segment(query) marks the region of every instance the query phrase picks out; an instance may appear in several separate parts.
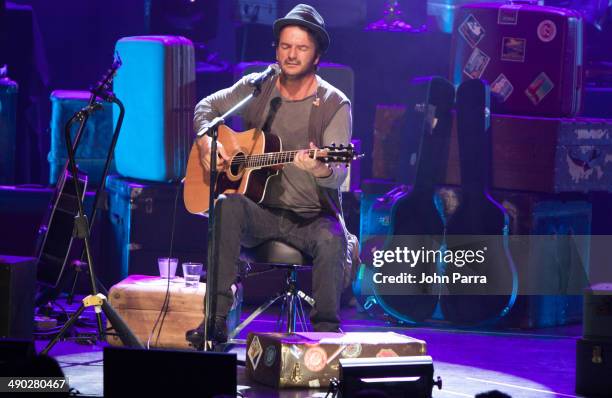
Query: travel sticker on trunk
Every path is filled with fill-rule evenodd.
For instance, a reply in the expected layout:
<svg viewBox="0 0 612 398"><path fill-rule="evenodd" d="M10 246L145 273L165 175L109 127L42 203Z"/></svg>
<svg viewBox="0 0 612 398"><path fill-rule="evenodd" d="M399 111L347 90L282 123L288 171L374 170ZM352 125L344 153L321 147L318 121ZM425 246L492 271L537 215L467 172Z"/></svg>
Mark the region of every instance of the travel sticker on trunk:
<svg viewBox="0 0 612 398"><path fill-rule="evenodd" d="M304 364L306 368L312 372L318 372L324 369L327 364L327 355L324 349L320 347L316 346L308 349L304 355Z"/></svg>
<svg viewBox="0 0 612 398"><path fill-rule="evenodd" d="M398 357L398 355L393 349L389 348L384 348L386 349L382 349L376 354L376 358L383 358Z"/></svg>
<svg viewBox="0 0 612 398"><path fill-rule="evenodd" d="M542 72L535 78L533 82L529 85L525 91L525 93L534 105L538 105L550 91L554 88L554 84L546 74Z"/></svg>
<svg viewBox="0 0 612 398"><path fill-rule="evenodd" d="M502 41L501 59L505 61L520 62L524 62L525 60L526 40L522 38L504 37L503 36Z"/></svg>
<svg viewBox="0 0 612 398"><path fill-rule="evenodd" d="M513 5L502 5L498 10L498 18L497 23L500 25L517 25L518 19L518 12L521 6Z"/></svg>
<svg viewBox="0 0 612 398"><path fill-rule="evenodd" d="M256 370L262 355L263 351L261 344L259 340L258 336L254 336L253 340L252 340L247 353L253 368L253 370Z"/></svg>
<svg viewBox="0 0 612 398"><path fill-rule="evenodd" d="M543 20L538 26L537 31L537 35L540 40L544 42L549 42L555 39L557 33L557 29L556 25L553 21L549 20Z"/></svg>
<svg viewBox="0 0 612 398"><path fill-rule="evenodd" d="M471 13L459 27L458 30L461 36L469 43L472 48L476 47L476 46L485 35L485 31L481 24L477 20Z"/></svg>
<svg viewBox="0 0 612 398"><path fill-rule="evenodd" d="M506 76L502 72L495 80L491 85L491 92L498 98L500 102L505 102L512 93L514 88L513 86Z"/></svg>
<svg viewBox="0 0 612 398"><path fill-rule="evenodd" d="M276 359L276 355L277 351L275 346L271 345L266 348L264 356L264 363L267 367L271 367L274 363Z"/></svg>
<svg viewBox="0 0 612 398"><path fill-rule="evenodd" d="M464 73L473 79L477 79L481 77L488 64L491 58L479 49L475 48L471 54L463 70Z"/></svg>

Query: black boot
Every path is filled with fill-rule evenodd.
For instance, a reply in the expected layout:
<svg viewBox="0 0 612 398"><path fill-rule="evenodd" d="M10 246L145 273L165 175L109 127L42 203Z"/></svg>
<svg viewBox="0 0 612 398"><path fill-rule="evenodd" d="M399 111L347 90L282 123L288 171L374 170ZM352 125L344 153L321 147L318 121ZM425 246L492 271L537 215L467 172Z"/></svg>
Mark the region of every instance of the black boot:
<svg viewBox="0 0 612 398"><path fill-rule="evenodd" d="M208 339L213 342L213 346L226 343L228 339L228 333L227 329L226 318L221 316L215 316L214 321L214 334L212 333L211 328L212 324L209 328ZM201 349L204 344L204 326L205 322L203 321L197 328L186 331L186 340L190 342L197 349Z"/></svg>

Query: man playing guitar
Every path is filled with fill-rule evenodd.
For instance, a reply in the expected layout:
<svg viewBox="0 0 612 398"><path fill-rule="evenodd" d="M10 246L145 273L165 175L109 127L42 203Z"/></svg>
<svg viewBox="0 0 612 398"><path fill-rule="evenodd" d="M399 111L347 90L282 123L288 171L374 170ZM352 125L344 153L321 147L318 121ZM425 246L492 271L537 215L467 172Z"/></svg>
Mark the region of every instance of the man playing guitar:
<svg viewBox="0 0 612 398"><path fill-rule="evenodd" d="M285 165L278 174L268 179L263 200L257 203L240 194L229 194L220 197L215 206L216 223L214 255L218 265L218 281L217 302L212 336L208 334L213 343L224 343L227 339L226 317L233 303L231 287L236 278L236 268L241 246L253 247L269 240L279 240L292 246L313 258L312 282L315 305L310 315L314 330L321 332L338 332L340 324L339 312L340 296L343 285L343 269L347 254L347 239L340 206L339 188L348 173L345 166L330 168L301 148L313 149L334 143L347 145L350 141L352 124L350 102L343 93L316 75L317 66L330 41L323 19L313 7L300 3L283 18L276 20L273 26L276 48L276 60L281 70L280 75L268 80L261 85L261 92L242 112L241 117L248 128L260 128L266 133L278 136L282 143L282 150L299 150L292 163ZM231 87L217 92L201 100L195 108L194 126L196 132L201 131L207 123L225 112L254 89L247 83L252 76L246 76ZM197 143L203 168L210 171L210 139L204 135ZM204 333L204 322L198 328L188 331L186 337L193 345L201 345ZM219 145L218 171L225 172L232 161L223 146Z"/></svg>

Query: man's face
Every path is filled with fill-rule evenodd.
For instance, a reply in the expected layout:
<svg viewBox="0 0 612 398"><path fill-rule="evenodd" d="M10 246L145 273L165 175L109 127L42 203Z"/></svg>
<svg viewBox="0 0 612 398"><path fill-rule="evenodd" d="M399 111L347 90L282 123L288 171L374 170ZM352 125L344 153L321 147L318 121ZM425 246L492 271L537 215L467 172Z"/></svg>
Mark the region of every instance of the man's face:
<svg viewBox="0 0 612 398"><path fill-rule="evenodd" d="M279 42L276 51L276 58L284 75L288 78L297 79L315 71L315 66L319 61L319 57L316 50L316 44L313 38L306 29L296 26L287 26L282 29L280 33Z"/></svg>

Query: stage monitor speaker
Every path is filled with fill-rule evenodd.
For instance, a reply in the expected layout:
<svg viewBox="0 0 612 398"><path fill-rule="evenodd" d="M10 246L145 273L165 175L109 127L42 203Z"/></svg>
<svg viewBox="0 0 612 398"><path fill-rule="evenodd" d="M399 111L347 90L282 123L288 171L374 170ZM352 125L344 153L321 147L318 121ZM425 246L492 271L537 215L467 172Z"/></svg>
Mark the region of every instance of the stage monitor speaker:
<svg viewBox="0 0 612 398"><path fill-rule="evenodd" d="M10 376L14 369L21 369L25 364L33 359L36 355L34 343L32 340L11 339L0 339L0 376Z"/></svg>
<svg viewBox="0 0 612 398"><path fill-rule="evenodd" d="M608 339L596 339L580 338L577 340L576 353L576 363L575 390L578 395L589 397L609 397L612 390L612 358L612 340Z"/></svg>
<svg viewBox="0 0 612 398"><path fill-rule="evenodd" d="M170 350L149 350L119 347L105 347L103 355L104 361L103 379L104 383L104 396L108 398L136 396L174 396L178 397L189 396L197 397L236 396L237 386L237 377L236 372L237 360L235 354L208 352Z"/></svg>
<svg viewBox="0 0 612 398"><path fill-rule="evenodd" d="M35 356L36 354L34 343L32 340L18 339L6 339L2 338L0 341L0 366L13 362L18 361L26 360Z"/></svg>
<svg viewBox="0 0 612 398"><path fill-rule="evenodd" d="M432 398L432 388L437 385L440 390L442 386L441 378L433 379L434 370L431 356L414 356L412 357L364 358L346 358L340 359L340 368L339 372L341 397L353 397L360 393L367 391L373 394L381 394L389 398L401 398L405 397L418 398Z"/></svg>
<svg viewBox="0 0 612 398"><path fill-rule="evenodd" d="M34 322L34 303L36 276L36 259L29 257L21 257L4 255L0 255L0 338L10 338L31 339Z"/></svg>

